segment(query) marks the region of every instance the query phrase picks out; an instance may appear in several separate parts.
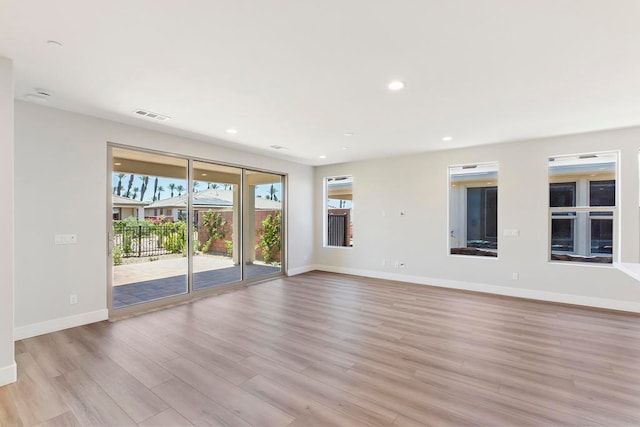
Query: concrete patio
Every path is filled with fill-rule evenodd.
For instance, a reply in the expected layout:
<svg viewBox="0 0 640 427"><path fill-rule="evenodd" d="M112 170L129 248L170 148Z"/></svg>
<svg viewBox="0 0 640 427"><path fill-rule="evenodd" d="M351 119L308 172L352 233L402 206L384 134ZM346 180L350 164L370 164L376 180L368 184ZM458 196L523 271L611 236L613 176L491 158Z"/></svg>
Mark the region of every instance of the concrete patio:
<svg viewBox="0 0 640 427"><path fill-rule="evenodd" d="M186 293L187 289L187 258L178 256L159 260L120 265L113 268L113 305L114 309ZM195 291L237 282L241 280L241 269L239 265L234 265L230 258L221 256L200 255L193 258L193 287ZM248 279L280 272L282 267L256 263L246 265L246 273Z"/></svg>

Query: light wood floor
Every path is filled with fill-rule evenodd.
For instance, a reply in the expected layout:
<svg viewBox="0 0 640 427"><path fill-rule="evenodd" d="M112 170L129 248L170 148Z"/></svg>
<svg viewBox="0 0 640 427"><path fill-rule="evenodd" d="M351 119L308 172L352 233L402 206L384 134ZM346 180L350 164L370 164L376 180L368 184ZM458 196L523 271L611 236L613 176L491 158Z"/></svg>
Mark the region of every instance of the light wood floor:
<svg viewBox="0 0 640 427"><path fill-rule="evenodd" d="M114 323L103 322L17 342L18 383L0 388L0 426L169 425L292 426L317 426L528 425L640 425L640 316L635 316L391 282L322 273L311 273L290 278L283 278L224 295Z"/></svg>

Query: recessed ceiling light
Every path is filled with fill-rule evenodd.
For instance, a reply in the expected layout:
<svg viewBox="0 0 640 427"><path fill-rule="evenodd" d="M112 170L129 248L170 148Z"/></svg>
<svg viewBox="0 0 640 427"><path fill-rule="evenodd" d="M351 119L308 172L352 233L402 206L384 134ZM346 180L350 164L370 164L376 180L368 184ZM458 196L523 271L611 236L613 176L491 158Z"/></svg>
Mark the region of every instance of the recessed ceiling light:
<svg viewBox="0 0 640 427"><path fill-rule="evenodd" d="M45 104L48 102L48 98L46 96L35 94L30 94L25 94L24 98L29 101L41 104Z"/></svg>
<svg viewBox="0 0 640 427"><path fill-rule="evenodd" d="M346 150L350 148L347 146L342 147L343 150Z"/></svg>
<svg viewBox="0 0 640 427"><path fill-rule="evenodd" d="M114 165L116 166L120 166L123 164L120 162L115 162Z"/></svg>
<svg viewBox="0 0 640 427"><path fill-rule="evenodd" d="M343 135L346 137L350 137L354 135L354 133L352 132L345 132Z"/></svg>
<svg viewBox="0 0 640 427"><path fill-rule="evenodd" d="M444 136L443 138L442 136L442 141L446 142L454 140L452 136Z"/></svg>
<svg viewBox="0 0 640 427"><path fill-rule="evenodd" d="M405 83L401 81L391 81L388 86L389 90L395 91L403 89L405 87Z"/></svg>
<svg viewBox="0 0 640 427"><path fill-rule="evenodd" d="M63 47L63 44L61 42L54 40L47 40L47 45L58 48Z"/></svg>
<svg viewBox="0 0 640 427"><path fill-rule="evenodd" d="M202 173L202 176L207 176L207 173Z"/></svg>
<svg viewBox="0 0 640 427"><path fill-rule="evenodd" d="M321 159L325 159L328 157L325 155L320 155L319 158Z"/></svg>
<svg viewBox="0 0 640 427"><path fill-rule="evenodd" d="M230 134L236 134L239 132L235 129L230 129L232 128L226 130L226 132Z"/></svg>

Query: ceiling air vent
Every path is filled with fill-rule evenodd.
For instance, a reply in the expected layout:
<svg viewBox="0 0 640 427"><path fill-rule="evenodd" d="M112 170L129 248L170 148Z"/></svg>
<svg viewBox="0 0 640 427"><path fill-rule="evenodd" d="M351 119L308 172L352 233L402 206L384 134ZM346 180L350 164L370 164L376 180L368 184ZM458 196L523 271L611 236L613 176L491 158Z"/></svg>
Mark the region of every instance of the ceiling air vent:
<svg viewBox="0 0 640 427"><path fill-rule="evenodd" d="M161 121L165 121L170 119L170 117L156 113L141 109L138 109L134 111L135 114L140 116L147 117L147 118Z"/></svg>

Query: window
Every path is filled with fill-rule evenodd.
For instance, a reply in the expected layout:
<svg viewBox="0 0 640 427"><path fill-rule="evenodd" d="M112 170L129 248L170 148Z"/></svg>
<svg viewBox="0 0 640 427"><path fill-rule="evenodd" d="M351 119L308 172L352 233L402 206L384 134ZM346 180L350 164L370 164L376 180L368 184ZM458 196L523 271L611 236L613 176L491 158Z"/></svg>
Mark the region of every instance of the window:
<svg viewBox="0 0 640 427"><path fill-rule="evenodd" d="M497 257L498 253L498 164L494 162L480 165L453 166L449 168L449 241L450 255L465 255Z"/></svg>
<svg viewBox="0 0 640 427"><path fill-rule="evenodd" d="M558 261L604 263L613 263L614 227L616 211L616 175L617 153L601 153L584 155L555 157L549 160L550 254L550 260Z"/></svg>
<svg viewBox="0 0 640 427"><path fill-rule="evenodd" d="M325 178L324 182L325 190L325 216L326 220L325 233L325 246L340 247L353 247L353 176L342 176L335 177Z"/></svg>

